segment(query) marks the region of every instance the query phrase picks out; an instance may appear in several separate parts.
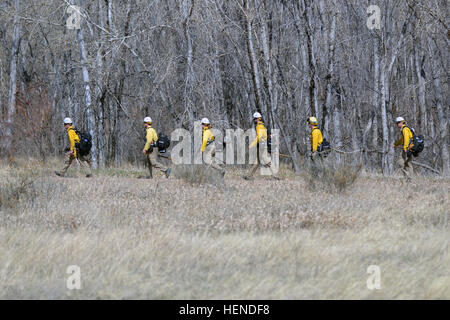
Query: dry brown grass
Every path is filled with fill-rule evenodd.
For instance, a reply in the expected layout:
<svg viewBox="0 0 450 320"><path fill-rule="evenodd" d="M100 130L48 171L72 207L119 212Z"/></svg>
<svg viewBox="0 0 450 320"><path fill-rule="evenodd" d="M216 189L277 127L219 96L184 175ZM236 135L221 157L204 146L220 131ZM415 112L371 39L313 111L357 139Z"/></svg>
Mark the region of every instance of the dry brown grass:
<svg viewBox="0 0 450 320"><path fill-rule="evenodd" d="M315 170L310 166L308 170L304 170L301 175L304 178L311 190L325 190L331 193L337 192L339 193L344 192L353 186L360 175L362 167L361 165L351 165L343 163L341 164L334 164L326 161L323 166L321 166Z"/></svg>
<svg viewBox="0 0 450 320"><path fill-rule="evenodd" d="M223 177L221 173L208 166L202 165L177 165L172 167L172 176L183 181L188 183L191 185L198 185L207 184L218 185L223 184Z"/></svg>
<svg viewBox="0 0 450 320"><path fill-rule="evenodd" d="M362 176L343 193L331 193L324 189L310 190L302 177L296 177L275 181L261 177L251 182L240 179L236 169L220 184L193 184L173 177L168 180L160 174L153 180L136 179L135 169L104 170L92 179L78 178L60 178L52 175L52 167L41 165L33 168L0 168L0 187L20 186L20 176L30 175L30 169L35 171L26 192L20 192L14 206L0 206L0 298L63 299L67 298L210 299L444 299L450 299L450 256L448 247L450 204L448 179L417 178L407 185L398 177ZM67 290L66 285L68 265L80 265L82 286L81 290ZM381 290L367 290L368 265L379 265L381 269Z"/></svg>

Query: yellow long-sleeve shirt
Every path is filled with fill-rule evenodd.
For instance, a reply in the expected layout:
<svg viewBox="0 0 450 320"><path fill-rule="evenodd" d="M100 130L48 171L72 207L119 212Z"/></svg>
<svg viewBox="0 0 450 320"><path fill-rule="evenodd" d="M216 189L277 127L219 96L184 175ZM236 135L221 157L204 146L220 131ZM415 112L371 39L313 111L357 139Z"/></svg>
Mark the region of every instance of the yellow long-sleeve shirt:
<svg viewBox="0 0 450 320"><path fill-rule="evenodd" d="M73 126L69 126L71 127L67 128L68 140L69 140L70 150L73 151L73 155L76 156L76 151L75 144L78 143L79 143L80 139L78 135L77 135Z"/></svg>
<svg viewBox="0 0 450 320"><path fill-rule="evenodd" d="M310 139L311 144L311 148L312 152L318 151L317 150L319 145L321 145L323 141L323 137L321 131L321 130L316 127L314 127L311 132Z"/></svg>
<svg viewBox="0 0 450 320"><path fill-rule="evenodd" d="M401 131L402 135L400 139L395 142L394 145L395 147L401 145L403 145L403 150L406 151L408 150L413 138L413 134L411 130L405 125L403 125L401 129Z"/></svg>
<svg viewBox="0 0 450 320"><path fill-rule="evenodd" d="M253 148L254 147L258 144L262 142L266 142L267 140L267 130L264 125L265 124L261 122L256 125L256 137L252 142L249 147L249 148Z"/></svg>
<svg viewBox="0 0 450 320"><path fill-rule="evenodd" d="M211 128L205 127L207 128L203 128L202 135L202 152L204 152L207 145L209 141L214 141L215 138L210 129Z"/></svg>
<svg viewBox="0 0 450 320"><path fill-rule="evenodd" d="M158 139L158 137L155 129L150 126L146 129L146 143L144 147L144 150L147 151L149 150L151 144L157 141Z"/></svg>

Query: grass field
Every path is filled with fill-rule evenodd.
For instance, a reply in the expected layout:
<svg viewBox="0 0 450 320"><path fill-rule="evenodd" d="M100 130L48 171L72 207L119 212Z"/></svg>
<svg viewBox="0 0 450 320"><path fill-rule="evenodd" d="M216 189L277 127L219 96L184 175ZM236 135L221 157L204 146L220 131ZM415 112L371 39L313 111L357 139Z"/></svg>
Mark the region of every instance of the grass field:
<svg viewBox="0 0 450 320"><path fill-rule="evenodd" d="M450 179L417 177L407 184L399 176L387 177L363 174L343 192L333 192L284 170L281 182L258 177L253 181L244 181L239 170L229 171L224 181L208 184L198 184L174 177L168 180L159 173L154 180L136 179L144 168L128 168L101 170L90 180L72 168L68 179L54 176L53 170L62 166L61 161L52 160L46 165L31 162L26 166L0 167L0 299L294 299L450 299L450 255L449 250L450 228ZM65 286L69 275L65 272L70 265L80 266L81 290L70 290ZM381 289L369 290L367 286L369 265L380 266Z"/></svg>

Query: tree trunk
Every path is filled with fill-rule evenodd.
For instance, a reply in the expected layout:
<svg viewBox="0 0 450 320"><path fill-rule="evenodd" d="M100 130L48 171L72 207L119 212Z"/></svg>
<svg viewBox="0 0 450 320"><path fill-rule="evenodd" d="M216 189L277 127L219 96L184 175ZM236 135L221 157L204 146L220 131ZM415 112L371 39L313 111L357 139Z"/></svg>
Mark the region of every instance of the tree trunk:
<svg viewBox="0 0 450 320"><path fill-rule="evenodd" d="M254 92L255 96L256 110L266 116L267 111L263 103L261 91L261 84L259 74L258 60L255 52L253 36L253 26L252 28L253 15L254 13L250 11L249 0L244 0L245 19L246 25L246 39L247 43L248 55L250 61L251 67L251 73L253 85Z"/></svg>
<svg viewBox="0 0 450 320"><path fill-rule="evenodd" d="M378 112L379 104L379 91L380 73L380 69L379 62L380 64L379 51L379 40L376 35L374 35L373 42L374 63L373 74L374 78L373 79L373 84L374 82L373 89L372 101L373 109L373 115L372 120L373 118L372 143L372 149L379 149L378 144L379 133L378 130L378 120L379 110ZM378 153L374 153L375 163L377 163Z"/></svg>
<svg viewBox="0 0 450 320"><path fill-rule="evenodd" d="M10 80L9 93L7 115L5 133L5 150L11 157L13 150L11 150L13 132L14 118L16 111L17 78L17 68L19 49L20 27L19 12L20 8L20 4L19 0L14 0L14 12L13 31L11 51L10 72Z"/></svg>
<svg viewBox="0 0 450 320"><path fill-rule="evenodd" d="M328 73L326 77L327 84L326 89L327 90L326 94L326 98L325 107L323 111L323 117L322 121L323 125L323 130L325 134L328 134L328 129L330 118L329 112L331 111L332 105L331 107L332 99L332 83L334 71L335 49L335 41L336 21L336 17L337 13L333 12L331 27L329 35L328 44ZM333 1L334 6L336 1Z"/></svg>
<svg viewBox="0 0 450 320"><path fill-rule="evenodd" d="M308 66L307 66L309 77L309 92L310 112L314 112L314 116L321 118L320 117L320 111L318 107L317 89L316 78L316 67L314 50L313 46L311 25L310 20L311 2L303 0L303 17L305 21L306 44L306 48L308 56Z"/></svg>
<svg viewBox="0 0 450 320"><path fill-rule="evenodd" d="M442 88L441 83L439 70L440 70L435 59L434 58L431 64L433 69L433 76L434 80L433 83L435 88L436 94L436 106L438 113L439 132L438 139L438 145L440 149L442 164L442 172L444 176L450 175L450 160L448 148L448 143L449 139L448 134L448 119L446 115L448 114L448 104L443 104Z"/></svg>
<svg viewBox="0 0 450 320"><path fill-rule="evenodd" d="M388 159L387 153L388 155L389 141L389 133L387 115L386 109L387 91L388 90L386 80L386 58L384 55L381 59L380 70L380 80L381 102L381 110L382 132L382 153L383 151L382 160L382 168L383 174L389 174Z"/></svg>
<svg viewBox="0 0 450 320"><path fill-rule="evenodd" d="M123 110L123 92L125 83L125 79L127 75L127 61L126 56L127 50L127 46L123 45L121 53L121 69L120 78L117 89L116 104L117 104L116 115L115 128L114 132L115 136L115 141L116 145L114 151L115 165L118 166L121 159L120 154L120 150L119 145L121 142L119 137L120 137L122 130ZM126 7L126 15L124 29L124 37L127 38L129 34L130 23L131 17L131 0L128 0Z"/></svg>
<svg viewBox="0 0 450 320"><path fill-rule="evenodd" d="M193 107L192 95L194 83L193 51L193 47L192 40L190 32L190 19L192 15L194 7L194 0L184 0L182 6L183 4L184 28L184 34L187 48L186 55L186 61L187 61L185 73L185 94L184 92L185 109L188 115L188 122L189 128L193 128L195 117Z"/></svg>
<svg viewBox="0 0 450 320"><path fill-rule="evenodd" d="M425 86L426 80L424 77L425 74L423 72L422 65L417 48L415 48L414 52L415 64L415 68L416 74L418 81L418 88L419 96L418 94L419 112L419 126L420 130L423 134L427 134L426 128L427 130L427 120L426 99L425 94L426 90Z"/></svg>
<svg viewBox="0 0 450 320"><path fill-rule="evenodd" d="M269 36L267 30L267 21L266 12L268 12L267 7L266 1L264 1L264 16L261 20L261 40L264 62L264 73L266 81L266 90L268 98L267 109L268 114L267 115L268 120L267 125L270 127L274 127L274 114L277 110L276 90L277 82L273 72L272 64L271 49L268 42Z"/></svg>
<svg viewBox="0 0 450 320"><path fill-rule="evenodd" d="M105 136L104 113L104 107L106 92L106 86L105 86L107 73L104 66L104 54L103 43L99 41L99 45L97 51L97 79L99 79L96 86L96 97L98 114L97 123L97 134L96 132L97 139L98 163L100 168L104 168L105 164L105 154L104 156L105 148ZM102 0L98 0L98 6L99 10L98 15L99 24L101 28L105 28L105 14L103 9Z"/></svg>
<svg viewBox="0 0 450 320"><path fill-rule="evenodd" d="M92 104L90 83L89 74L87 67L87 53L84 40L82 27L77 30L77 36L80 52L80 58L82 66L82 73L84 85L86 115L87 119L87 128L92 138L92 147L91 151L92 159L92 165L95 170L98 166L97 155L96 129L96 124L94 115L92 109Z"/></svg>
<svg viewBox="0 0 450 320"><path fill-rule="evenodd" d="M342 127L341 122L342 114L341 114L344 107L343 104L343 91L341 87L338 88L339 99L339 103L336 103L334 108L333 109L333 122L334 140L334 144L338 150L342 148ZM340 164L342 159L340 154L336 154L336 160L338 164Z"/></svg>

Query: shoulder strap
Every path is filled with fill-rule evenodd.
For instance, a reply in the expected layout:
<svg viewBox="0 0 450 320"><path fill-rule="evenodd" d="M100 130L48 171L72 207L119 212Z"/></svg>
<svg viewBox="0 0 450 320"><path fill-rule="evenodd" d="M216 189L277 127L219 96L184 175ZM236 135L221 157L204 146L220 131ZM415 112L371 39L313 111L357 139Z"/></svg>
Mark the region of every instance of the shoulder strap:
<svg viewBox="0 0 450 320"><path fill-rule="evenodd" d="M74 127L70 128L69 129L69 130L73 130L76 134L78 136L80 136L80 131L76 128L72 128Z"/></svg>
<svg viewBox="0 0 450 320"><path fill-rule="evenodd" d="M313 130L317 130L316 129L320 131L321 135L322 134L321 130L317 127L316 127L312 129L311 133L315 131Z"/></svg>
<svg viewBox="0 0 450 320"><path fill-rule="evenodd" d="M415 134L414 130L409 127L405 125L402 129L402 133L403 135L403 130L406 128L408 128L411 132L413 135L414 138Z"/></svg>

